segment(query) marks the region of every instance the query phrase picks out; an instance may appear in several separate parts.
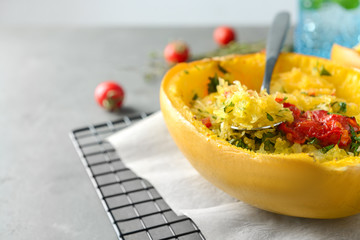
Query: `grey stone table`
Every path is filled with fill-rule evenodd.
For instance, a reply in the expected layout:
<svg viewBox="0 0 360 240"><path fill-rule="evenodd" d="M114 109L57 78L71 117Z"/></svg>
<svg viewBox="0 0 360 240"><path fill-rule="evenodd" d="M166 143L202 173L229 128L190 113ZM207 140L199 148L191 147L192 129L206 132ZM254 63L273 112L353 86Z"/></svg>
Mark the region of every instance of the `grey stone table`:
<svg viewBox="0 0 360 240"><path fill-rule="evenodd" d="M79 159L68 136L71 129L89 124L118 119L119 115L144 111L155 111L159 109L158 96L160 80L145 81L143 77L149 61L148 54L155 50L161 51L168 41L175 39L185 39L190 45L193 52L200 53L216 48L212 38L212 29L208 28L166 29L122 28L16 28L0 27L0 178L0 239L117 239L115 233ZM98 107L93 98L94 89L98 83L110 79L116 80L123 85L127 94L123 110L118 113L109 113ZM242 41L265 40L266 32L264 28L243 28L237 28Z"/></svg>

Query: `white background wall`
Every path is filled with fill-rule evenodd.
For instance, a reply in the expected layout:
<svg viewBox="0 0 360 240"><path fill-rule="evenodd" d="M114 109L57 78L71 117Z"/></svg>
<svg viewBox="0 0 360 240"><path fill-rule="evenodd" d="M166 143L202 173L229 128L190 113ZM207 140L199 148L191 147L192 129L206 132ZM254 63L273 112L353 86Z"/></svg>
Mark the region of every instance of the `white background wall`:
<svg viewBox="0 0 360 240"><path fill-rule="evenodd" d="M260 25L269 24L277 11L286 10L290 12L292 16L292 23L296 22L297 8L297 0L188 0L77 0L0 0L0 24L22 25L26 24L37 25L61 25L110 26L114 25L169 26L214 26L222 24L241 25Z"/></svg>

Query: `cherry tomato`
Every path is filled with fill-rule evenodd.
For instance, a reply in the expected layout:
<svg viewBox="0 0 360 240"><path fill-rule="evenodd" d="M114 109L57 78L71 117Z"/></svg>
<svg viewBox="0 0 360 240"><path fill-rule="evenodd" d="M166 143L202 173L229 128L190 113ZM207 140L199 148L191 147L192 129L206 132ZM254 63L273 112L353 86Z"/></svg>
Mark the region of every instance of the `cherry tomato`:
<svg viewBox="0 0 360 240"><path fill-rule="evenodd" d="M236 36L235 32L231 27L225 26L220 26L215 29L213 33L213 37L216 43L221 46L227 45L229 43L235 40L236 40Z"/></svg>
<svg viewBox="0 0 360 240"><path fill-rule="evenodd" d="M188 60L189 54L190 51L188 46L185 42L181 41L175 41L170 43L165 47L164 52L164 57L167 62L172 64L177 63L184 62Z"/></svg>
<svg viewBox="0 0 360 240"><path fill-rule="evenodd" d="M120 108L122 105L124 97L124 91L122 87L118 84L116 82L110 81L106 81L101 83L96 87L95 92L95 98L99 105L109 111L113 111Z"/></svg>

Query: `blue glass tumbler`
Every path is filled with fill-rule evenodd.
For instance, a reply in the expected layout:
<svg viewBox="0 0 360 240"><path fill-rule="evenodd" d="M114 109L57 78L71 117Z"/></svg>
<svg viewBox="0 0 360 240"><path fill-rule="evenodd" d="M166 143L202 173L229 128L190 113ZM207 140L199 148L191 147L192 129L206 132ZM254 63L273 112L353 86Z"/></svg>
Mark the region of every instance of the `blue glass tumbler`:
<svg viewBox="0 0 360 240"><path fill-rule="evenodd" d="M334 43L348 47L353 47L360 42L360 11L359 0L299 0L299 21L295 30L294 43L295 52L327 58L330 57L331 48Z"/></svg>

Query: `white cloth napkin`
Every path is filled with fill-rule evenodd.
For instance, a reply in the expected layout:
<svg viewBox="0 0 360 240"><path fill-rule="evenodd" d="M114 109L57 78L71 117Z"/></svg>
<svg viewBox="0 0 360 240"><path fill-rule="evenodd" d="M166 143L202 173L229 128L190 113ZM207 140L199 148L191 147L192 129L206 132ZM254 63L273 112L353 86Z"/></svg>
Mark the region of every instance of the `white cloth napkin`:
<svg viewBox="0 0 360 240"><path fill-rule="evenodd" d="M290 217L267 212L250 206L231 197L209 183L196 172L178 149L168 132L161 113L159 112L109 137L108 141L114 146L124 163L137 174L151 182L172 209L179 214L183 213L191 218L197 225L208 240L263 239L327 239L335 240L342 239L360 239L360 214L352 217L332 220L321 220Z"/></svg>

